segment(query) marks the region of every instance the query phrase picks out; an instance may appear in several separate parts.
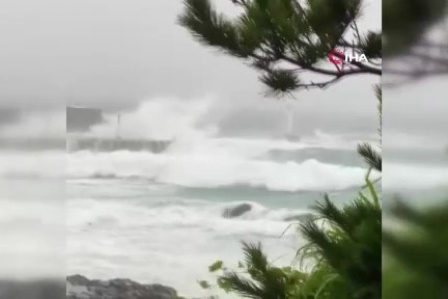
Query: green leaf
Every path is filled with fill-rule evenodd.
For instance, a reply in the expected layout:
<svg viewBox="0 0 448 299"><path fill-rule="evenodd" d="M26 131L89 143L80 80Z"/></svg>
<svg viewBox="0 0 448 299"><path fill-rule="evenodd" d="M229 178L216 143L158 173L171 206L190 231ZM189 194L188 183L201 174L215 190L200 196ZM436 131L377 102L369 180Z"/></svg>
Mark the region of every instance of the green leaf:
<svg viewBox="0 0 448 299"><path fill-rule="evenodd" d="M377 193L371 181L369 180L366 181L366 182L370 193L375 204L378 205L379 205L379 198Z"/></svg>
<svg viewBox="0 0 448 299"><path fill-rule="evenodd" d="M372 145L368 143L361 143L360 145L359 143L357 150L359 154L363 157L367 165L372 168L380 172L382 171L382 157L380 153L374 149Z"/></svg>
<svg viewBox="0 0 448 299"><path fill-rule="evenodd" d="M223 267L223 262L220 260L217 261L211 265L209 267L209 272L213 273L214 272L221 270Z"/></svg>
<svg viewBox="0 0 448 299"><path fill-rule="evenodd" d="M219 277L217 280L217 283L218 287L226 292L229 292L232 288L232 284L227 278L223 277Z"/></svg>
<svg viewBox="0 0 448 299"><path fill-rule="evenodd" d="M271 93L278 96L288 94L297 89L300 85L300 81L295 72L291 70L281 69L271 70L265 74L260 77L260 81L269 87L269 93Z"/></svg>
<svg viewBox="0 0 448 299"><path fill-rule="evenodd" d="M210 289L211 287L210 283L204 280L200 281L198 281L198 283L202 289Z"/></svg>

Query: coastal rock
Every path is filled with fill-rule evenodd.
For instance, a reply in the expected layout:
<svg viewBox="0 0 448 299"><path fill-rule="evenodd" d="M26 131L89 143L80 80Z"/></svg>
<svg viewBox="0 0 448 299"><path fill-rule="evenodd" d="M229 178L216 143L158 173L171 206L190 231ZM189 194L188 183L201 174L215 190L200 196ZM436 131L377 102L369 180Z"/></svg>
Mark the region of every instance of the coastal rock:
<svg viewBox="0 0 448 299"><path fill-rule="evenodd" d="M67 299L176 299L180 298L177 294L176 290L172 288L157 284L146 285L127 279L114 279L105 281L97 280L92 280L80 275L67 276Z"/></svg>
<svg viewBox="0 0 448 299"><path fill-rule="evenodd" d="M244 203L231 208L228 208L224 211L223 216L223 217L228 218L233 218L238 217L248 212L252 209L252 206L250 204Z"/></svg>

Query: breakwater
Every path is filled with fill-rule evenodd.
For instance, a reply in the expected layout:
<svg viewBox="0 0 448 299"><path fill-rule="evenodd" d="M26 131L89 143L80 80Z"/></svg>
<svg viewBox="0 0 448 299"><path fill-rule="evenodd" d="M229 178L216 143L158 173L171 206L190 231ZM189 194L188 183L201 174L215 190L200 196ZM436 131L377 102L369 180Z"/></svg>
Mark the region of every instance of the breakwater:
<svg viewBox="0 0 448 299"><path fill-rule="evenodd" d="M131 139L109 138L96 138L83 137L79 138L75 138L67 141L67 150L71 152L87 150L91 151L104 152L110 152L123 150L132 151L146 151L154 153L159 153L165 151L171 143L171 141L165 140L153 140Z"/></svg>

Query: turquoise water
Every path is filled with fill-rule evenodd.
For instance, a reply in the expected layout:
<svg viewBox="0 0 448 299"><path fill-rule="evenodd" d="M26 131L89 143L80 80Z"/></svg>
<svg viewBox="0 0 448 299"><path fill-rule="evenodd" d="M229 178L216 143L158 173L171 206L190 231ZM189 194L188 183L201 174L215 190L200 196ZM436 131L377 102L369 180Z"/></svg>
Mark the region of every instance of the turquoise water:
<svg viewBox="0 0 448 299"><path fill-rule="evenodd" d="M363 182L366 169L354 149L343 143L330 145L326 143L320 148L314 144L267 141L228 140L218 139L187 147L183 146L161 154L128 152L124 151L107 153L80 152L67 154L67 182L50 183L52 194L68 197L65 207L67 215L52 212L51 216L67 220L68 274L79 273L95 278L127 277L141 282L158 283L173 286L186 296L211 295L202 291L196 281L210 278L206 267L219 258L233 266L242 258L241 241L261 242L272 261L278 264L289 265L294 259L295 252L304 242L288 218L308 213L310 208L327 193L339 206L353 200ZM414 205L427 205L446 199L447 167L441 151L424 152L412 151L394 153L390 155L386 154L383 201L387 209L391 195L398 193ZM225 211L243 203L251 205L251 210L239 217L230 219L223 216ZM8 174L9 162L12 170L17 171L17 161L25 161L24 157L10 156L3 160L3 175ZM50 169L45 164L46 158L42 155L42 167L36 168L36 175L48 173ZM37 191L17 188L21 197L33 197ZM41 211L33 203L29 205L35 211ZM44 197L46 190L37 192ZM43 211L49 210L44 202Z"/></svg>
<svg viewBox="0 0 448 299"><path fill-rule="evenodd" d="M206 268L218 258L234 266L242 257L241 241L261 242L274 263L288 265L293 262L296 249L305 242L296 231L297 223L287 218L309 213L311 207L327 193L339 205L354 199L367 171L353 149L310 146L304 143L287 143L275 141L219 139L201 141L201 146L183 146L161 154L126 152L99 153L85 152L70 153L69 158L67 193L68 199L68 230L69 273L80 273L97 278L127 277L140 281L173 286L186 296L211 295L201 290L196 281L210 278ZM251 205L251 210L238 217L224 218L225 211L243 203Z"/></svg>
<svg viewBox="0 0 448 299"><path fill-rule="evenodd" d="M139 281L173 286L186 296L212 295L201 290L196 281L210 278L206 267L219 258L233 266L242 258L241 241L261 242L274 263L290 266L294 259L295 251L305 242L296 231L295 223L288 218L309 213L311 207L327 193L334 202L340 206L355 199L366 174L364 163L355 150L357 142L323 142L321 146L304 142L291 143L274 140L255 140L208 138L180 144L161 153L119 151L107 153L82 152L70 153L68 157L68 229L69 273L80 273L97 278L128 277ZM445 191L447 165L441 152L391 151L385 158L383 184L386 209L393 193L407 194L408 200L427 203ZM251 210L235 218L225 218L224 212L241 204L250 204Z"/></svg>

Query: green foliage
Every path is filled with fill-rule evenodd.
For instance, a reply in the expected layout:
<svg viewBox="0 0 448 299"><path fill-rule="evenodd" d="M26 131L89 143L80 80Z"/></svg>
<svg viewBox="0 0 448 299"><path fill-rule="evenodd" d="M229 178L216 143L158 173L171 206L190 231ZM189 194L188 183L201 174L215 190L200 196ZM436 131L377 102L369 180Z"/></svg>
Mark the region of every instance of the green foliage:
<svg viewBox="0 0 448 299"><path fill-rule="evenodd" d="M235 5L239 5L243 9L242 13L233 19L220 14L212 7L211 0L184 0L185 9L179 18L180 25L188 29L195 39L205 45L220 49L226 53L247 60L257 69L261 72L261 80L277 95L294 91L301 88L318 87L322 88L342 77L347 75L367 73L381 75L381 69L368 64L352 63L351 68L340 72L333 69L321 68L319 63L323 61L331 50L337 47L343 47L354 53L360 54L364 50L371 60L382 58L380 32L369 32L365 34L361 34L356 24L362 9L363 0L309 0L301 2L294 0L234 0ZM331 80L321 83L302 83L298 76L299 71L309 71L335 77ZM347 42L347 35L356 32L356 40L352 42Z"/></svg>
<svg viewBox="0 0 448 299"><path fill-rule="evenodd" d="M364 160L371 170L372 169L381 172L382 170L382 156L378 151L374 149L372 145L368 143L362 143L358 145L357 150L360 155ZM378 133L380 137L380 143L381 145L382 129L382 92L380 87L381 86L377 85L374 87L376 96L378 100L378 108L379 122Z"/></svg>
<svg viewBox="0 0 448 299"><path fill-rule="evenodd" d="M299 251L299 255L309 255L317 261L316 268L319 275L323 268L327 270L326 279L332 282L328 283L327 298L381 298L381 208L379 204L378 195L370 182L368 181L367 195L363 193L351 204L347 205L342 209L337 208L326 196L324 201L315 207L319 215L330 225L330 229L324 229L314 221L306 223L301 226L301 231L309 243L306 248L308 253ZM343 295L335 297L335 293Z"/></svg>
<svg viewBox="0 0 448 299"><path fill-rule="evenodd" d="M295 283L303 279L306 275L290 268L278 268L270 265L266 256L263 252L260 244L256 245L252 244L243 243L243 251L245 254L245 260L238 265L238 272L230 270L222 266L219 270L220 272L216 280L216 284L218 288L227 292L231 292L249 298L286 298L295 287ZM201 283L202 287L208 289L210 284ZM213 268L214 263L209 269ZM216 271L209 271L213 273Z"/></svg>
<svg viewBox="0 0 448 299"><path fill-rule="evenodd" d="M416 209L399 202L392 210L392 216L401 222L403 228L398 231L388 229L383 232L384 255L387 260L383 274L383 299L409 299L432 298L448 298L448 286L447 282L448 264L448 205L445 204L427 209Z"/></svg>
<svg viewBox="0 0 448 299"><path fill-rule="evenodd" d="M210 283L204 280L200 280L202 281L198 281L198 284L202 287L200 288L207 289L211 288L211 287Z"/></svg>
<svg viewBox="0 0 448 299"><path fill-rule="evenodd" d="M429 0L425 1L417 0L390 0L383 3L383 31L384 55L386 58L385 65L389 79L384 84L394 87L414 81L422 80L432 76L448 75L448 46L444 31L446 31L446 27L448 0Z"/></svg>
<svg viewBox="0 0 448 299"><path fill-rule="evenodd" d="M363 157L367 165L369 165L371 168L381 172L382 170L382 158L380 154L373 148L371 144L367 143L361 143L363 144L359 144L357 150L359 154Z"/></svg>
<svg viewBox="0 0 448 299"><path fill-rule="evenodd" d="M223 262L220 260L217 261L213 264L210 266L209 267L209 272L215 272L222 269L223 267Z"/></svg>
<svg viewBox="0 0 448 299"><path fill-rule="evenodd" d="M296 89L299 85L299 80L294 71L288 70L278 69L280 70L272 70L269 74L265 74L260 77L261 81L270 88L270 93L271 93L277 96L281 96L290 93L290 91Z"/></svg>
<svg viewBox="0 0 448 299"><path fill-rule="evenodd" d="M239 295L246 298L261 299L277 299L281 298L308 299L381 299L381 208L379 202L379 197L372 183L366 178L367 187L354 202L342 208L336 207L327 196L318 204L314 208L318 216L300 225L300 231L306 239L308 243L297 252L302 267L296 269L292 267L277 267L271 264L264 253L260 244L256 245L244 243L243 248L245 255L244 261L239 263L238 271L229 270L220 263L216 285L222 290ZM311 262L313 266L309 272L303 266L305 262ZM215 263L209 269L218 268Z"/></svg>
<svg viewBox="0 0 448 299"><path fill-rule="evenodd" d="M179 20L181 24L189 28L192 33L200 42L213 46L219 46L224 49L227 49L232 55L246 57L240 47L238 33L233 24L222 15L215 12L209 1L197 0L191 0L186 2L187 8L187 12Z"/></svg>
<svg viewBox="0 0 448 299"><path fill-rule="evenodd" d="M363 53L368 57L372 59L375 58L382 58L382 37L380 33L371 31L362 39L361 38L361 43L360 45Z"/></svg>
<svg viewBox="0 0 448 299"><path fill-rule="evenodd" d="M432 26L446 17L447 11L447 0L428 0L424 1L418 0L388 0L383 2L383 29L384 51L387 56L391 56L400 55L410 50L414 45L418 43Z"/></svg>
<svg viewBox="0 0 448 299"><path fill-rule="evenodd" d="M434 207L418 208L413 208L400 201L390 210L392 224L382 233L383 243L383 299L389 299L448 298L448 207L446 203ZM426 1L412 0L391 0L383 2L383 24L385 55L392 58L401 57L411 58L416 58L420 61L419 54L412 56L416 47L423 48L426 53L425 59L428 63L436 61L438 66L447 64L446 52L442 52L441 56L433 55L434 50L442 50L447 47L445 41L424 41L427 33L435 25L447 17L447 0L430 0ZM433 73L437 75L448 73L446 69L441 68L433 71L415 69L410 75L415 78L426 78Z"/></svg>

